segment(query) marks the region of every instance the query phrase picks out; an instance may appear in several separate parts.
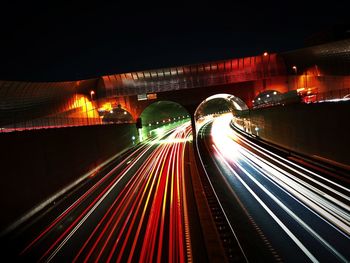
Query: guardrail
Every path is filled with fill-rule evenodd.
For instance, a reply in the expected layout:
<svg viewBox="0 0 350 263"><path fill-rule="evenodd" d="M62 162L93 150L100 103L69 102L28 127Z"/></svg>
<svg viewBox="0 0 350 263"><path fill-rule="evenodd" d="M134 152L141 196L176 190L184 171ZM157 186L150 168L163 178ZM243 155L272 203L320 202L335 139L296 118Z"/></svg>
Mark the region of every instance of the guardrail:
<svg viewBox="0 0 350 263"><path fill-rule="evenodd" d="M100 118L91 118L61 117L44 117L40 118L6 125L0 127L0 132L10 132L17 131L32 130L68 127L85 126L97 125L116 124L131 123L131 121L113 121L105 122Z"/></svg>
<svg viewBox="0 0 350 263"><path fill-rule="evenodd" d="M323 102L339 100L344 100L349 99L350 101L350 88L344 88L346 89L331 90L326 92L318 93L314 93L310 92L310 94L306 94L303 98L304 103Z"/></svg>

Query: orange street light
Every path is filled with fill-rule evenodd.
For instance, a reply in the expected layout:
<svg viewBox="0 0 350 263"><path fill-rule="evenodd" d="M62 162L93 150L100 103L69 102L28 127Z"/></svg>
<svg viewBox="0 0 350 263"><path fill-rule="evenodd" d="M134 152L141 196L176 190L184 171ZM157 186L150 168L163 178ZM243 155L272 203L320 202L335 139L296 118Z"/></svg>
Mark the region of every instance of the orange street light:
<svg viewBox="0 0 350 263"><path fill-rule="evenodd" d="M95 93L92 89L90 92L91 100L93 100L93 96Z"/></svg>
<svg viewBox="0 0 350 263"><path fill-rule="evenodd" d="M295 77L295 82L294 86L295 84L295 89L299 90L298 89L298 83L297 76L296 76ZM295 74L295 75L297 75L297 66L294 65L292 68Z"/></svg>

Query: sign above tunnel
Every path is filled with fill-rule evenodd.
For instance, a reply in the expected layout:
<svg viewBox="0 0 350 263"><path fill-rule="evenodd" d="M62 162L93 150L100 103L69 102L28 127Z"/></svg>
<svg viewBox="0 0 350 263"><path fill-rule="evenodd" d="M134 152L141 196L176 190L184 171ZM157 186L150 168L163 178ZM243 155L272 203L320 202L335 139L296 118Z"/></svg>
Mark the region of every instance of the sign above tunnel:
<svg viewBox="0 0 350 263"><path fill-rule="evenodd" d="M150 93L148 94L147 95L147 99L150 100L157 99L157 94L155 93Z"/></svg>
<svg viewBox="0 0 350 263"><path fill-rule="evenodd" d="M147 94L141 94L137 95L137 97L138 101L145 100L147 100Z"/></svg>
<svg viewBox="0 0 350 263"><path fill-rule="evenodd" d="M141 94L137 95L138 101L145 100L152 100L157 99L157 94L155 93L149 93L147 94Z"/></svg>

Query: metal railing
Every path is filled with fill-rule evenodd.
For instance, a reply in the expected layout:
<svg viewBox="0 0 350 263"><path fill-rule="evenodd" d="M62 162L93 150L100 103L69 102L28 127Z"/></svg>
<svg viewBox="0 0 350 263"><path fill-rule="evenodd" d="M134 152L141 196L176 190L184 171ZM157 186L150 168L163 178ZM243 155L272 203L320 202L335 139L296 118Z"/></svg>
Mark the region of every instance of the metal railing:
<svg viewBox="0 0 350 263"><path fill-rule="evenodd" d="M334 90L326 91L328 92L305 94L307 95L303 97L303 101L306 103L321 102L333 101L340 100L350 100L350 88L347 88L343 89Z"/></svg>
<svg viewBox="0 0 350 263"><path fill-rule="evenodd" d="M286 93L278 96L276 100L263 101L258 104L253 106L253 109L262 108L295 103L312 103L329 102L333 102L350 100L350 88L343 88L345 89L332 90L325 92L321 92L305 91L305 93L295 93L294 97L290 96L288 99L284 97Z"/></svg>
<svg viewBox="0 0 350 263"><path fill-rule="evenodd" d="M104 122L102 118L90 118L82 117L84 118L70 117L44 117L39 119L28 120L17 123L10 124L0 127L0 132L11 132L15 131L36 130L43 129L58 128L73 127L80 126L103 125L110 124L114 124L131 123L131 121L117 121L119 120Z"/></svg>

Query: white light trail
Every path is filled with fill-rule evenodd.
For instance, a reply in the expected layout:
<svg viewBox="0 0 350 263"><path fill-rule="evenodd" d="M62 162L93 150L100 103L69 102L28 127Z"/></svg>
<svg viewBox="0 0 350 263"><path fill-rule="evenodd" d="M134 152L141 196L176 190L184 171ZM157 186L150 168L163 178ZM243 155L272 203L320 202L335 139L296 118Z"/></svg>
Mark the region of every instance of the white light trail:
<svg viewBox="0 0 350 263"><path fill-rule="evenodd" d="M222 155L217 149L215 146L216 151L218 154L220 158L227 166L230 170L242 184L249 192L258 202L265 210L275 221L285 232L295 243L308 257L312 262L319 262L315 257L302 243L285 225L258 196L255 193L244 181L232 168L227 162L225 158Z"/></svg>
<svg viewBox="0 0 350 263"><path fill-rule="evenodd" d="M267 180L284 193L300 204L333 228L337 230L341 235L350 241L350 206L348 205L350 200L349 189L333 181L307 169L295 163L261 147L233 130L229 125L232 117L228 115L217 118L213 121L211 133L215 157L227 166L232 174L239 180L246 189L254 198L270 215L277 223L299 247L312 261L317 261L316 257L312 254L292 232L274 213L254 191L241 176L242 172L259 188L296 222L334 255L344 262L348 260L331 244L314 229L299 216L277 196L269 190L263 181ZM243 164L249 165L246 167L254 170L248 171Z"/></svg>

